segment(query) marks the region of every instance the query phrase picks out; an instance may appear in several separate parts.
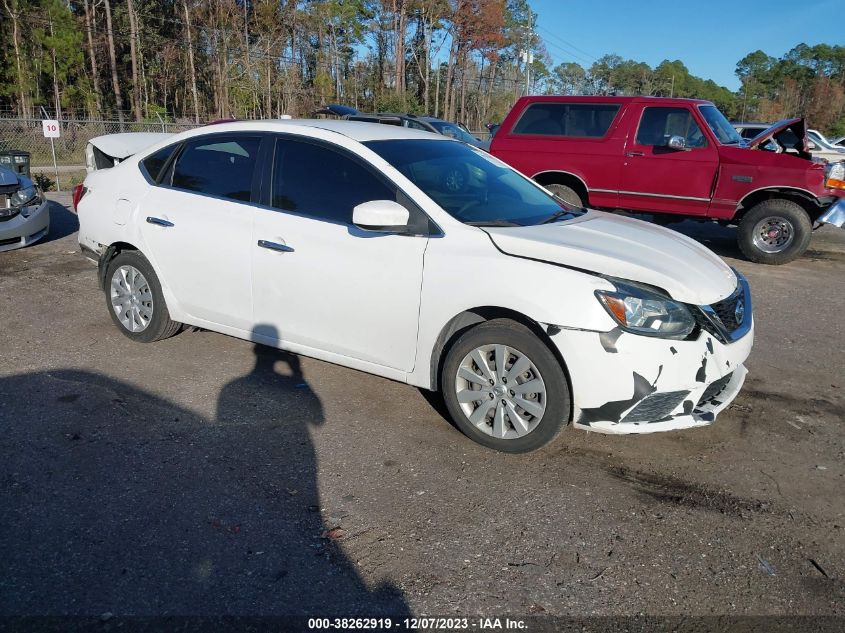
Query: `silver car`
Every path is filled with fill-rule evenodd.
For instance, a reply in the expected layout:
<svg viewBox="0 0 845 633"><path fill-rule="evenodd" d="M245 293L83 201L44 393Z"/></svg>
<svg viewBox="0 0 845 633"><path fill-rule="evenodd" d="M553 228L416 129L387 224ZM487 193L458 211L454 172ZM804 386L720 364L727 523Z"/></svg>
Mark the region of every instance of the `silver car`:
<svg viewBox="0 0 845 633"><path fill-rule="evenodd" d="M27 177L0 166L0 252L23 247L38 241L48 234L50 221L48 203L40 188Z"/></svg>

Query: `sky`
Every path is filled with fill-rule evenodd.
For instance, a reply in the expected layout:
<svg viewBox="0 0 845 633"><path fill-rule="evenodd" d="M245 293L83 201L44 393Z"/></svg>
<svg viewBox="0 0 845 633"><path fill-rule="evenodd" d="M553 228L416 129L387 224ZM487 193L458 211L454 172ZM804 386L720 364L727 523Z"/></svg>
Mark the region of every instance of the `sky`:
<svg viewBox="0 0 845 633"><path fill-rule="evenodd" d="M604 54L615 53L627 59L646 62L653 67L665 59L683 61L692 74L735 90L741 85L735 74L736 63L749 53L759 49L778 58L801 42L811 45L823 43L845 45L845 2L838 0L709 0L700 3L686 0L529 0L537 15L537 33L541 36L554 63L575 62L587 67Z"/></svg>

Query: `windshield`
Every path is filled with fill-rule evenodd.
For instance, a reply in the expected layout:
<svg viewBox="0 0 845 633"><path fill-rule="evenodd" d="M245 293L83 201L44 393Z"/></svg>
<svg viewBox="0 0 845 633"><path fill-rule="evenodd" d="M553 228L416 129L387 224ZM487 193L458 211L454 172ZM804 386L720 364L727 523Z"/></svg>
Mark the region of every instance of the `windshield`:
<svg viewBox="0 0 845 633"><path fill-rule="evenodd" d="M525 226L556 220L567 220L582 214L546 192L533 182L479 150L465 144L442 140L397 139L365 142L365 146L372 150L398 170L447 212L460 221L474 225Z"/></svg>
<svg viewBox="0 0 845 633"><path fill-rule="evenodd" d="M714 105L703 105L699 108L701 113L714 135L721 144L739 144L743 141L740 136L727 119Z"/></svg>
<svg viewBox="0 0 845 633"><path fill-rule="evenodd" d="M430 124L441 134L471 144L472 144L478 141L472 136L455 124L443 121L430 121Z"/></svg>

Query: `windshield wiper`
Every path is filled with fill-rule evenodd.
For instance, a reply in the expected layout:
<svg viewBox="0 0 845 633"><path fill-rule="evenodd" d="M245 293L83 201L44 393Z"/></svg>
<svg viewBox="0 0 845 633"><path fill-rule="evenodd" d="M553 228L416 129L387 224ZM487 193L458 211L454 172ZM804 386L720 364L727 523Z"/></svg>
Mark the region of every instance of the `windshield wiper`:
<svg viewBox="0 0 845 633"><path fill-rule="evenodd" d="M479 221L468 221L464 223L470 226L481 227L511 227L524 226L522 225L511 221L500 219L495 220Z"/></svg>
<svg viewBox="0 0 845 633"><path fill-rule="evenodd" d="M559 220L565 216L571 216L566 219L570 219L576 217L572 210L561 210L556 212L541 222L539 224L546 224L554 222Z"/></svg>

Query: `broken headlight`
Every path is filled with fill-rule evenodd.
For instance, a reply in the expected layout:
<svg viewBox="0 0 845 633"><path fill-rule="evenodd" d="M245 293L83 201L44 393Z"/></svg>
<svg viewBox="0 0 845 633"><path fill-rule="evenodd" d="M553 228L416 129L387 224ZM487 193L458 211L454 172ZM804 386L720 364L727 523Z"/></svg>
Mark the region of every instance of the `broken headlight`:
<svg viewBox="0 0 845 633"><path fill-rule="evenodd" d="M674 301L652 289L629 282L610 278L611 283L616 287L615 291L598 290L595 295L607 311L623 329L636 334L676 339L685 339L695 327L695 320L685 304Z"/></svg>
<svg viewBox="0 0 845 633"><path fill-rule="evenodd" d="M43 200L43 197L39 188L35 185L31 185L20 189L11 195L9 199L11 207L18 209L23 217L27 217L36 210Z"/></svg>

